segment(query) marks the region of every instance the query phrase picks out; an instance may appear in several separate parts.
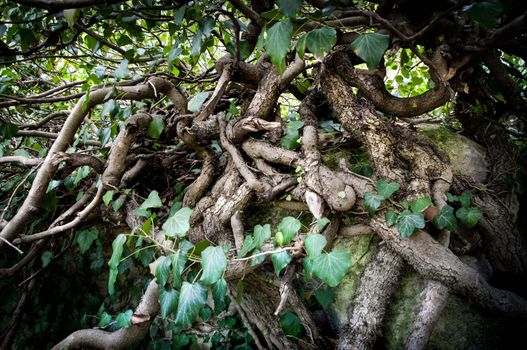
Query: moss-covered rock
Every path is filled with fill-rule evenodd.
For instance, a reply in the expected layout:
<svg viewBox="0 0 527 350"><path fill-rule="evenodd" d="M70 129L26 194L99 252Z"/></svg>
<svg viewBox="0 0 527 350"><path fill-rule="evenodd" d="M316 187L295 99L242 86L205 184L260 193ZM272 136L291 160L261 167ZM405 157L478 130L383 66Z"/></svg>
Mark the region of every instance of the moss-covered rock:
<svg viewBox="0 0 527 350"><path fill-rule="evenodd" d="M442 150L448 155L452 164L454 175L468 176L479 182L483 183L486 181L489 171L489 164L486 158L486 152L485 148L475 142L444 127L437 125L424 125L419 127L419 132L428 137Z"/></svg>

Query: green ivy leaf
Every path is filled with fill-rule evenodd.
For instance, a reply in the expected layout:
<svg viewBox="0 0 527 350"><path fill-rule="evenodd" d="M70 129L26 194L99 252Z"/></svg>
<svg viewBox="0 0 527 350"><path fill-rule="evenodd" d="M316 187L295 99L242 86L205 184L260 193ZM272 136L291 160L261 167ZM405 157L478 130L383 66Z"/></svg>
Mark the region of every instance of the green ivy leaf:
<svg viewBox="0 0 527 350"><path fill-rule="evenodd" d="M486 29L490 29L495 27L498 22L499 18L503 12L503 6L499 0L489 0L485 1L479 2L468 6L468 10L469 18L478 23L482 27Z"/></svg>
<svg viewBox="0 0 527 350"><path fill-rule="evenodd" d="M201 265L203 269L203 273L200 280L207 285L211 285L220 279L224 272L228 262L222 247L218 246L214 247L210 246L204 250L201 254L202 259L201 261Z"/></svg>
<svg viewBox="0 0 527 350"><path fill-rule="evenodd" d="M103 197L103 202L107 207L113 198L114 191L107 191Z"/></svg>
<svg viewBox="0 0 527 350"><path fill-rule="evenodd" d="M75 239L75 240L79 246L81 254L83 254L90 248L92 244L97 238L99 234L99 230L95 227L91 227L91 228L81 230L76 232Z"/></svg>
<svg viewBox="0 0 527 350"><path fill-rule="evenodd" d="M188 103L188 107L187 107L190 112L198 112L202 106L209 96L209 92L201 92L192 97L192 98Z"/></svg>
<svg viewBox="0 0 527 350"><path fill-rule="evenodd" d="M336 43L336 32L334 28L328 27L324 27L313 30L307 34L306 44L308 49L318 57L322 58L325 52L330 52L333 47Z"/></svg>
<svg viewBox="0 0 527 350"><path fill-rule="evenodd" d="M289 51L293 30L292 22L288 19L285 19L278 22L268 29L264 44L273 64L281 75L285 70L285 59L286 55Z"/></svg>
<svg viewBox="0 0 527 350"><path fill-rule="evenodd" d="M99 322L97 326L97 327L102 328L104 328L111 323L112 319L111 315L110 315L105 311L101 314Z"/></svg>
<svg viewBox="0 0 527 350"><path fill-rule="evenodd" d="M294 17L295 15L298 11L303 1L304 0L278 0L277 2L280 10L284 15L290 17Z"/></svg>
<svg viewBox="0 0 527 350"><path fill-rule="evenodd" d="M279 323L287 337L288 336L297 338L301 338L303 331L303 327L299 318L297 315L291 312L285 312L280 318Z"/></svg>
<svg viewBox="0 0 527 350"><path fill-rule="evenodd" d="M404 210L399 216L397 223L397 228L399 233L401 237L409 237L413 234L416 229L420 229L425 227L425 223L424 216L421 214L412 213L412 212L408 210Z"/></svg>
<svg viewBox="0 0 527 350"><path fill-rule="evenodd" d="M207 289L198 282L192 284L188 282L184 281L182 285L179 297L177 310L175 318L175 323L182 328L189 328L192 324L198 314L200 309L206 304L207 296Z"/></svg>
<svg viewBox="0 0 527 350"><path fill-rule="evenodd" d="M109 268L110 266L108 285L108 291L111 296L114 292L114 285L117 277L118 271L117 269L121 259L123 250L123 246L127 239L126 235L120 233L114 240L112 244L112 250L113 250L111 258L108 264Z"/></svg>
<svg viewBox="0 0 527 350"><path fill-rule="evenodd" d="M156 263L155 276L160 287L164 287L167 283L170 275L171 269L172 259L168 257L164 256L160 256L156 261Z"/></svg>
<svg viewBox="0 0 527 350"><path fill-rule="evenodd" d="M383 199L387 199L390 198L393 193L397 191L400 187L401 186L397 183L393 182L389 182L385 180L378 180L376 184L376 188L379 196L383 197Z"/></svg>
<svg viewBox="0 0 527 350"><path fill-rule="evenodd" d="M373 194L372 192L366 192L364 196L364 203L370 215L374 215L376 211L380 206L381 202L384 198L383 196Z"/></svg>
<svg viewBox="0 0 527 350"><path fill-rule="evenodd" d="M164 288L160 288L159 300L160 306L160 313L162 318L165 319L172 314L177 311L179 294L175 289L169 288L169 291Z"/></svg>
<svg viewBox="0 0 527 350"><path fill-rule="evenodd" d="M328 219L329 218L323 217L317 220L317 228L318 232L322 232L326 226L330 223L330 220Z"/></svg>
<svg viewBox="0 0 527 350"><path fill-rule="evenodd" d="M12 123L8 122L3 122L5 123L0 124L0 135L4 137L6 139L16 136L18 132L18 126Z"/></svg>
<svg viewBox="0 0 527 350"><path fill-rule="evenodd" d="M251 259L251 266L255 266L260 264L264 262L266 257L267 256L263 255ZM253 252L253 255L255 255L261 252L259 249L255 249Z"/></svg>
<svg viewBox="0 0 527 350"><path fill-rule="evenodd" d="M298 219L288 216L290 217L284 217L280 223L278 227L278 229L283 235L283 244L286 245L288 244L294 239L301 227L301 223Z"/></svg>
<svg viewBox="0 0 527 350"><path fill-rule="evenodd" d="M439 212L433 220L433 224L438 228L441 229L445 228L452 232L456 231L457 226L456 219L453 212L454 208L448 205L446 205L441 208Z"/></svg>
<svg viewBox="0 0 527 350"><path fill-rule="evenodd" d="M465 193L465 194L458 196L457 199L465 209L470 207L472 198L471 194Z"/></svg>
<svg viewBox="0 0 527 350"><path fill-rule="evenodd" d="M419 198L414 201L411 202L411 208L412 212L416 213L420 213L421 212L427 208L433 205L432 201L428 198L426 198L422 197L424 198Z"/></svg>
<svg viewBox="0 0 527 350"><path fill-rule="evenodd" d="M212 290L212 294L214 302L214 311L217 316L220 312L221 312L226 309L225 297L227 293L227 283L225 279L221 277L214 285Z"/></svg>
<svg viewBox="0 0 527 350"><path fill-rule="evenodd" d="M118 326L121 327L127 328L128 327L131 325L131 320L133 313L133 311L129 309L130 310L128 310L117 315L116 320L115 320Z"/></svg>
<svg viewBox="0 0 527 350"><path fill-rule="evenodd" d="M351 256L348 252L342 251L333 251L329 253L323 253L314 259L313 270L314 274L331 287L335 287L338 285L349 269L351 265Z"/></svg>
<svg viewBox="0 0 527 350"><path fill-rule="evenodd" d="M390 209L386 211L385 216L386 223L388 227L389 227L393 226L396 222L398 218L398 213Z"/></svg>
<svg viewBox="0 0 527 350"><path fill-rule="evenodd" d="M76 23L80 13L80 9L66 9L64 10L63 11L63 15L70 29L72 29L75 23Z"/></svg>
<svg viewBox="0 0 527 350"><path fill-rule="evenodd" d="M388 35L381 34L375 33L363 33L350 45L356 55L366 62L367 65L370 70L373 70L377 67L390 43L390 39Z"/></svg>
<svg viewBox="0 0 527 350"><path fill-rule="evenodd" d="M305 53L307 45L307 34L303 34L298 40L295 49L300 58L304 58Z"/></svg>
<svg viewBox="0 0 527 350"><path fill-rule="evenodd" d="M292 259L290 255L287 251L283 251L283 252L272 254L271 257L275 273L278 276L283 268L285 268L289 263Z"/></svg>
<svg viewBox="0 0 527 350"><path fill-rule="evenodd" d="M304 270L306 281L310 281L312 277L313 271L314 262L315 258L314 256L308 256L310 255L303 257L303 262Z"/></svg>
<svg viewBox="0 0 527 350"><path fill-rule="evenodd" d="M334 293L331 289L327 288L320 288L315 291L314 295L317 300L324 310L325 309L326 309L333 303L335 295Z"/></svg>
<svg viewBox="0 0 527 350"><path fill-rule="evenodd" d="M130 72L128 66L129 63L127 59L123 59L116 70L115 71L113 75L115 79L119 80L126 79L130 77Z"/></svg>
<svg viewBox="0 0 527 350"><path fill-rule="evenodd" d="M154 139L159 139L160 136L163 130L164 130L165 124L162 118L153 118L149 124L148 126L147 133L148 136Z"/></svg>
<svg viewBox="0 0 527 350"><path fill-rule="evenodd" d="M304 247L309 256L311 256L315 257L321 254L324 247L326 246L327 242L326 238L323 235L319 234L308 234L305 239L304 243Z"/></svg>
<svg viewBox="0 0 527 350"><path fill-rule="evenodd" d="M104 103L103 108L101 112L101 117L105 117L107 115L113 115L118 109L118 105L117 103L114 99L110 99Z"/></svg>
<svg viewBox="0 0 527 350"><path fill-rule="evenodd" d="M266 241L270 239L271 235L271 229L269 224L266 224L262 226L261 225L257 225L255 226L253 231L254 241L254 247L258 249L262 247L262 246Z"/></svg>
<svg viewBox="0 0 527 350"><path fill-rule="evenodd" d="M248 236L245 236L243 245L238 254L238 258L242 258L255 248L255 243L253 237L250 235L246 235Z"/></svg>
<svg viewBox="0 0 527 350"><path fill-rule="evenodd" d="M162 203L160 198L158 192L154 190L155 191L151 191L149 195L145 201L143 202L139 208L143 209L158 208L162 207Z"/></svg>
<svg viewBox="0 0 527 350"><path fill-rule="evenodd" d="M187 255L185 251L180 248L173 254L169 256L172 260L172 274L173 278L172 287L180 289L182 281L181 276L184 270L187 259Z"/></svg>
<svg viewBox="0 0 527 350"><path fill-rule="evenodd" d="M467 208L463 207L459 208L456 212L456 216L459 220L460 219L464 226L468 228L473 228L478 222L482 217L483 215L480 209L475 207L471 207Z"/></svg>
<svg viewBox="0 0 527 350"><path fill-rule="evenodd" d="M180 209L173 215L163 224L162 228L165 232L166 235L172 237L176 236L181 238L184 237L190 228L189 220L192 213L192 209L184 207Z"/></svg>

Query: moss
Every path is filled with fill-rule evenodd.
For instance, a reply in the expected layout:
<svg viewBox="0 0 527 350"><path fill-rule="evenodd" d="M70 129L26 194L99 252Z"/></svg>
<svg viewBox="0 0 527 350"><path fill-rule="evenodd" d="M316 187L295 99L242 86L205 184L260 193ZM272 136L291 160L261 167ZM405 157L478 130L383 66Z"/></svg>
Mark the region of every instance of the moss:
<svg viewBox="0 0 527 350"><path fill-rule="evenodd" d="M369 165L369 160L365 151L358 149L338 148L334 148L323 152L322 156L322 160L325 165L332 170L337 170L339 167L339 163L340 159L344 159L346 162L349 169L363 165Z"/></svg>
<svg viewBox="0 0 527 350"><path fill-rule="evenodd" d="M499 349L502 327L494 317L477 309L458 297L451 294L431 337L427 349ZM384 324L383 334L384 339L380 341L385 349L402 349L410 330L416 310L421 301L420 295L425 285L425 281L413 270L409 269L401 279L400 286L389 306Z"/></svg>
<svg viewBox="0 0 527 350"><path fill-rule="evenodd" d="M364 269L366 264L369 260L372 252L371 248L374 247L377 240L376 236L370 235L362 235L354 237L339 237L334 243L334 249L340 249L350 252L352 259L352 265L350 269L339 285L333 289L335 295L335 299L330 311L334 315L337 322L341 325L347 321L347 309L350 302L357 289L360 277Z"/></svg>
<svg viewBox="0 0 527 350"><path fill-rule="evenodd" d="M274 232L283 218L289 216L297 217L305 227L309 227L313 216L308 211L301 212L282 208L275 206L271 203L256 203L249 206L249 207L245 212L246 230L251 231L254 226L258 224L262 225L267 224L271 224L271 230Z"/></svg>

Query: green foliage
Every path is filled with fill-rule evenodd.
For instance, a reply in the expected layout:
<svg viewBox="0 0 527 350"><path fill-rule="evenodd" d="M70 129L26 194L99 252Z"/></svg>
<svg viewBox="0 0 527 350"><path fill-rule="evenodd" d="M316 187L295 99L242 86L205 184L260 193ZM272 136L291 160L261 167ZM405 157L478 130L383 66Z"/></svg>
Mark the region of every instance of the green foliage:
<svg viewBox="0 0 527 350"><path fill-rule="evenodd" d="M318 57L323 57L324 53L329 52L333 47L336 43L337 38L335 29L328 27L324 27L322 28L314 29L307 34L306 41L307 46L308 50Z"/></svg>
<svg viewBox="0 0 527 350"><path fill-rule="evenodd" d="M167 236L174 237L176 236L181 238L184 237L190 228L189 220L192 213L192 209L188 208L180 208L176 213L169 217L165 223L163 224L162 228Z"/></svg>
<svg viewBox="0 0 527 350"><path fill-rule="evenodd" d="M457 227L456 219L453 212L454 208L448 205L444 205L441 209L438 214L433 220L433 224L438 228L441 229L445 228L453 232L456 231Z"/></svg>
<svg viewBox="0 0 527 350"><path fill-rule="evenodd" d="M187 107L190 112L198 112L201 108L204 103L208 98L210 93L206 92L200 92L194 96L189 100L188 105Z"/></svg>
<svg viewBox="0 0 527 350"><path fill-rule="evenodd" d="M18 132L18 126L15 124L8 122L2 122L0 125L0 135L7 139L16 136Z"/></svg>
<svg viewBox="0 0 527 350"><path fill-rule="evenodd" d="M374 194L371 192L366 192L364 196L364 203L366 208L367 208L370 215L374 215L376 211L380 206L383 199L384 199L382 196Z"/></svg>
<svg viewBox="0 0 527 350"><path fill-rule="evenodd" d="M473 228L478 222L482 217L483 215L480 209L475 207L471 207L467 208L464 207L460 208L456 211L456 217L468 228Z"/></svg>
<svg viewBox="0 0 527 350"><path fill-rule="evenodd" d="M298 316L291 312L285 312L280 318L279 322L285 334L292 337L299 338L302 336L304 330L301 322Z"/></svg>
<svg viewBox="0 0 527 350"><path fill-rule="evenodd" d="M120 80L129 78L130 76L129 66L129 62L127 59L123 59L115 71L113 75L116 80Z"/></svg>
<svg viewBox="0 0 527 350"><path fill-rule="evenodd" d="M420 213L421 212L427 208L433 205L432 201L428 198L419 198L414 201L412 201L410 205L412 212L416 213Z"/></svg>
<svg viewBox="0 0 527 350"><path fill-rule="evenodd" d="M207 289L198 282L194 283L185 282L183 282L179 296L177 310L175 317L176 324L184 328L190 327L197 316L201 308L206 304L207 294Z"/></svg>
<svg viewBox="0 0 527 350"><path fill-rule="evenodd" d="M154 190L155 191L151 191L147 199L137 208L133 211L133 214L139 216L149 217L152 213L147 209L155 208L159 208L163 205L159 196L158 192Z"/></svg>
<svg viewBox="0 0 527 350"><path fill-rule="evenodd" d="M305 239L304 243L304 247L309 256L311 256L315 257L321 254L323 250L327 243L326 239L323 235L319 234L308 234Z"/></svg>
<svg viewBox="0 0 527 350"><path fill-rule="evenodd" d="M297 219L293 217L284 217L280 223L278 227L279 232L281 232L283 236L282 244L287 245L294 239L301 227L301 222Z"/></svg>
<svg viewBox="0 0 527 350"><path fill-rule="evenodd" d="M117 315L115 320L118 326L121 327L125 328L130 326L131 324L131 320L133 313L133 311L129 309L128 310Z"/></svg>
<svg viewBox="0 0 527 350"><path fill-rule="evenodd" d="M391 197L393 193L397 191L400 187L400 185L394 182L390 182L380 179L382 180L377 181L376 186L377 191L380 196L384 198L382 199L387 199Z"/></svg>
<svg viewBox="0 0 527 350"><path fill-rule="evenodd" d="M287 149L294 150L300 147L300 141L299 143L300 134L299 130L305 125L302 121L291 121L287 123L286 134L281 138L280 143L283 147Z"/></svg>
<svg viewBox="0 0 527 350"><path fill-rule="evenodd" d="M207 285L211 285L217 282L222 276L224 272L228 262L222 247L216 246L218 247L209 247L204 250L201 254L202 259L201 263L203 270L202 276L200 280Z"/></svg>
<svg viewBox="0 0 527 350"><path fill-rule="evenodd" d="M110 295L114 294L114 287L118 272L117 268L120 262L123 251L123 247L125 242L127 238L124 234L119 234L115 239L112 244L112 255L110 260L107 265L110 267L108 283L108 291Z"/></svg>
<svg viewBox="0 0 527 350"><path fill-rule="evenodd" d="M326 226L330 223L330 220L328 219L329 218L323 217L317 220L317 228L318 232L322 232Z"/></svg>
<svg viewBox="0 0 527 350"><path fill-rule="evenodd" d="M224 310L225 310L226 306L225 299L227 292L227 288L228 288L226 280L224 278L220 278L214 285L212 290L212 294L214 302L214 311L216 315L217 315Z"/></svg>
<svg viewBox="0 0 527 350"><path fill-rule="evenodd" d="M398 217L398 213L390 209L386 211L385 216L386 223L388 227L390 227L394 225L397 221Z"/></svg>
<svg viewBox="0 0 527 350"><path fill-rule="evenodd" d="M254 240L254 247L258 249L261 248L264 243L270 239L271 235L271 229L269 224L264 224L266 225L256 225L254 228L253 234Z"/></svg>
<svg viewBox="0 0 527 350"><path fill-rule="evenodd" d="M329 253L323 253L315 257L313 264L313 273L323 281L332 287L336 287L338 285L349 269L351 265L351 257L348 252L340 251L333 251Z"/></svg>
<svg viewBox="0 0 527 350"><path fill-rule="evenodd" d="M176 312L178 305L179 295L178 291L171 288L167 289L161 287L159 293L160 313L162 318L165 319Z"/></svg>
<svg viewBox="0 0 527 350"><path fill-rule="evenodd" d="M503 8L502 3L498 0L487 0L485 1L477 2L473 4L466 7L470 19L478 23L482 28L489 29L495 27L499 20L500 15L503 13Z"/></svg>
<svg viewBox="0 0 527 350"><path fill-rule="evenodd" d="M333 302L335 297L335 294L331 289L327 288L320 288L315 291L314 295L317 300L322 307L323 309L327 309Z"/></svg>
<svg viewBox="0 0 527 350"><path fill-rule="evenodd" d="M421 229L425 227L425 223L423 215L419 213L413 213L409 210L405 210L400 213L397 222L397 227L399 234L403 237L409 237L414 233L416 229Z"/></svg>
<svg viewBox="0 0 527 350"><path fill-rule="evenodd" d="M284 268L290 263L292 259L290 255L287 251L283 251L281 252L272 254L271 257L274 269L276 275L280 275L279 274L283 268Z"/></svg>
<svg viewBox="0 0 527 350"><path fill-rule="evenodd" d="M159 139L160 136L165 126L164 122L162 118L153 118L151 122L149 124L147 131L147 135L152 138L155 139Z"/></svg>
<svg viewBox="0 0 527 350"><path fill-rule="evenodd" d="M79 246L81 254L83 254L90 248L93 243L97 238L99 234L99 230L95 227L91 227L91 228L81 230L76 232L75 236L75 240Z"/></svg>
<svg viewBox="0 0 527 350"><path fill-rule="evenodd" d="M169 257L165 256L161 256L156 260L155 269L155 274L157 281L158 284L161 288L165 286L168 282L170 275L171 271L171 267L172 261Z"/></svg>
<svg viewBox="0 0 527 350"><path fill-rule="evenodd" d="M268 54L269 54L271 61L281 75L285 70L286 66L285 61L286 54L289 52L291 40L293 32L293 27L291 21L288 19L283 19L275 24L267 30L266 36L264 44Z"/></svg>
<svg viewBox="0 0 527 350"><path fill-rule="evenodd" d="M381 34L377 33L364 33L359 36L351 45L354 53L366 62L367 65L370 70L374 70L379 64L382 58L390 43L390 39L388 35Z"/></svg>
<svg viewBox="0 0 527 350"><path fill-rule="evenodd" d="M303 1L304 0L279 0L277 1L279 9L286 16L292 17L296 15Z"/></svg>

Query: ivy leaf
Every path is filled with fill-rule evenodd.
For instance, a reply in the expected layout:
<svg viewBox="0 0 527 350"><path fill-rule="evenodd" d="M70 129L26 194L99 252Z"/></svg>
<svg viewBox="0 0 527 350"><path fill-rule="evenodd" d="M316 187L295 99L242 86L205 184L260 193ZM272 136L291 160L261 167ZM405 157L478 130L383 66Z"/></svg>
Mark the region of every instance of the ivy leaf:
<svg viewBox="0 0 527 350"><path fill-rule="evenodd" d="M192 324L198 314L200 309L205 305L207 297L207 289L198 282L192 284L188 282L184 281L182 285L179 297L176 315L175 318L175 323L182 328L189 328Z"/></svg>
<svg viewBox="0 0 527 350"><path fill-rule="evenodd" d="M216 315L217 315L226 308L225 297L227 293L227 283L225 279L221 278L215 283L213 288L212 290L212 294L214 302L214 311Z"/></svg>
<svg viewBox="0 0 527 350"><path fill-rule="evenodd" d="M469 208L471 204L472 197L471 194L465 193L465 194L458 196L457 199L461 204L463 208Z"/></svg>
<svg viewBox="0 0 527 350"><path fill-rule="evenodd" d="M304 0L278 0L277 2L280 10L285 16L292 17L297 13L303 1Z"/></svg>
<svg viewBox="0 0 527 350"><path fill-rule="evenodd" d="M279 322L286 336L289 336L297 338L301 338L303 331L303 327L301 322L298 316L292 312L285 312L280 318Z"/></svg>
<svg viewBox="0 0 527 350"><path fill-rule="evenodd" d="M164 288L160 288L159 300L161 317L165 319L171 314L172 314L176 311L178 304L179 293L175 290L171 288L168 291Z"/></svg>
<svg viewBox="0 0 527 350"><path fill-rule="evenodd" d="M387 226L389 227L393 226L396 222L398 217L398 214L394 211L390 209L391 210L387 210L385 214L385 218Z"/></svg>
<svg viewBox="0 0 527 350"><path fill-rule="evenodd" d="M251 266L255 266L260 264L264 262L266 257L267 256L263 255L251 259ZM253 255L255 255L262 252L258 249L256 249L253 251Z"/></svg>
<svg viewBox="0 0 527 350"><path fill-rule="evenodd" d="M107 191L103 197L103 202L107 207L113 198L114 191Z"/></svg>
<svg viewBox="0 0 527 350"><path fill-rule="evenodd" d="M110 99L104 103L103 108L101 112L101 117L105 117L107 115L113 115L116 110L117 112L118 106L117 102L113 99Z"/></svg>
<svg viewBox="0 0 527 350"><path fill-rule="evenodd" d="M421 214L412 213L412 212L408 210L404 210L399 216L397 223L397 228L399 233L401 237L409 237L413 234L416 229L420 229L425 227L425 223L424 216Z"/></svg>
<svg viewBox="0 0 527 350"><path fill-rule="evenodd" d="M309 256L311 256L315 257L320 255L324 247L326 246L327 242L326 238L323 235L319 234L308 234L305 239L304 243L304 247L307 252Z"/></svg>
<svg viewBox="0 0 527 350"><path fill-rule="evenodd" d="M70 29L72 29L75 23L76 23L80 13L80 9L66 9L64 10L63 11L63 15Z"/></svg>
<svg viewBox="0 0 527 350"><path fill-rule="evenodd" d="M499 18L503 12L503 6L499 0L488 0L486 1L478 2L468 7L468 13L470 19L476 22L482 27L486 29L494 28L497 23Z"/></svg>
<svg viewBox="0 0 527 350"><path fill-rule="evenodd" d="M0 124L0 135L4 137L6 139L16 136L18 132L18 126L12 123L8 122L3 122L5 123Z"/></svg>
<svg viewBox="0 0 527 350"><path fill-rule="evenodd" d="M307 35L305 34L298 39L295 49L300 58L304 58L305 53L307 45L306 39L307 41Z"/></svg>
<svg viewBox="0 0 527 350"><path fill-rule="evenodd" d="M306 281L307 281L311 280L313 272L313 269L315 258L314 256L308 256L310 255L303 257L303 262L304 270Z"/></svg>
<svg viewBox="0 0 527 350"><path fill-rule="evenodd" d="M128 63L129 63L127 59L123 59L116 70L115 71L113 75L115 79L119 80L126 79L130 77L130 72L128 67Z"/></svg>
<svg viewBox="0 0 527 350"><path fill-rule="evenodd" d="M211 285L220 279L224 272L228 262L222 247L218 246L214 247L210 246L204 250L201 254L202 259L201 261L201 265L203 269L203 273L200 280L207 285Z"/></svg>
<svg viewBox="0 0 527 350"><path fill-rule="evenodd" d="M254 243L254 247L258 249L262 247L262 246L266 241L270 239L271 235L271 229L269 224L266 224L262 226L257 224L254 228L253 232L254 240L253 238Z"/></svg>
<svg viewBox="0 0 527 350"><path fill-rule="evenodd" d="M104 328L111 323L112 318L105 310L100 317L99 323L98 323L97 327L102 328Z"/></svg>
<svg viewBox="0 0 527 350"><path fill-rule="evenodd" d="M318 57L322 58L325 52L329 52L333 47L336 43L336 32L334 28L328 27L321 28L315 29L308 33L306 40L307 48Z"/></svg>
<svg viewBox="0 0 527 350"><path fill-rule="evenodd" d="M156 261L155 276L160 287L164 287L167 283L170 275L171 269L172 259L168 257L164 256L160 256Z"/></svg>
<svg viewBox="0 0 527 350"><path fill-rule="evenodd" d="M301 222L297 219L291 216L283 218L278 227L278 229L283 235L283 244L286 245L290 243L296 235L300 229L301 227Z"/></svg>
<svg viewBox="0 0 527 350"><path fill-rule="evenodd" d="M321 232L330 222L329 218L323 217L317 220L317 228L318 232Z"/></svg>
<svg viewBox="0 0 527 350"><path fill-rule="evenodd" d="M273 25L267 32L267 36L264 44L273 64L281 75L285 70L285 59L286 55L289 51L293 30L292 22L288 19L284 19Z"/></svg>
<svg viewBox="0 0 527 350"><path fill-rule="evenodd" d="M363 33L350 45L356 55L366 62L367 65L370 70L373 70L377 67L390 43L390 39L388 35L381 34L375 33Z"/></svg>
<svg viewBox="0 0 527 350"><path fill-rule="evenodd" d="M133 313L133 311L129 309L130 310L128 310L117 315L116 320L115 320L118 326L123 327L125 328L130 326L131 324L131 320Z"/></svg>
<svg viewBox="0 0 527 350"><path fill-rule="evenodd" d="M80 249L81 254L83 254L90 248L92 244L97 238L99 234L99 230L95 227L91 227L91 228L78 231L77 232L75 236L75 240L78 244Z"/></svg>
<svg viewBox="0 0 527 350"><path fill-rule="evenodd" d="M251 235L247 235L244 240L244 242L238 254L239 259L240 258L244 257L248 253L254 249L255 249L255 243L253 238Z"/></svg>
<svg viewBox="0 0 527 350"><path fill-rule="evenodd" d="M475 207L471 207L467 208L464 207L460 208L456 211L456 217L460 219L463 224L464 225L468 228L473 228L478 222L481 219L483 215L480 209Z"/></svg>
<svg viewBox="0 0 527 350"><path fill-rule="evenodd" d="M287 251L283 251L283 252L272 254L271 257L275 273L278 276L283 268L287 266L292 259L288 252Z"/></svg>
<svg viewBox="0 0 527 350"><path fill-rule="evenodd" d="M159 139L160 136L163 130L164 130L165 124L162 118L153 118L149 124L148 126L147 133L148 136L154 139Z"/></svg>
<svg viewBox="0 0 527 350"><path fill-rule="evenodd" d="M331 287L335 287L338 285L349 269L351 265L351 256L348 252L342 251L333 251L329 253L323 253L314 259L313 270L314 274Z"/></svg>
<svg viewBox="0 0 527 350"><path fill-rule="evenodd" d="M187 259L187 255L185 251L182 250L180 244L180 249L177 250L177 252L169 256L172 260L172 272L173 280L172 284L174 288L180 288L182 283L181 274L183 273Z"/></svg>
<svg viewBox="0 0 527 350"><path fill-rule="evenodd" d="M184 207L180 209L173 215L163 224L162 228L165 232L166 235L172 237L176 236L181 238L184 237L190 228L189 220L192 213L192 209Z"/></svg>
<svg viewBox="0 0 527 350"><path fill-rule="evenodd" d="M327 309L330 306L334 299L335 295L333 291L331 289L327 288L320 288L315 291L314 295L317 300L322 307L323 309Z"/></svg>
<svg viewBox="0 0 527 350"><path fill-rule="evenodd" d="M190 112L198 112L203 104L207 99L209 97L209 93L207 92L201 92L192 97L192 98L188 103L188 107L187 107Z"/></svg>
<svg viewBox="0 0 527 350"><path fill-rule="evenodd" d="M151 191L149 195L145 201L143 202L139 208L143 209L158 208L162 207L162 203L160 198L158 192L154 190L155 191Z"/></svg>
<svg viewBox="0 0 527 350"><path fill-rule="evenodd" d="M41 259L42 263L42 267L44 268L50 263L52 258L53 258L53 253L50 251L46 251L42 254Z"/></svg>
<svg viewBox="0 0 527 350"><path fill-rule="evenodd" d="M383 199L387 199L390 198L393 193L397 191L400 187L401 186L397 183L393 182L389 182L385 180L378 180L376 184L376 188L379 196L383 197Z"/></svg>
<svg viewBox="0 0 527 350"><path fill-rule="evenodd" d="M110 267L108 283L108 291L111 296L114 292L114 285L117 277L118 271L117 269L122 255L123 250L123 246L127 239L126 235L120 233L115 239L112 244L112 250L113 250L111 258L108 264L109 268Z"/></svg>
<svg viewBox="0 0 527 350"><path fill-rule="evenodd" d="M446 205L441 208L439 212L433 220L433 223L437 228L441 229L445 228L453 232L456 231L457 226L456 219L453 212L454 211L453 207L449 206L450 205Z"/></svg>
<svg viewBox="0 0 527 350"><path fill-rule="evenodd" d="M430 206L433 205L432 201L428 198L426 198L422 197L424 198L419 198L411 203L411 208L412 212L416 213L420 213L421 212Z"/></svg>
<svg viewBox="0 0 527 350"><path fill-rule="evenodd" d="M380 207L381 201L385 198L381 196L373 194L372 192L366 192L364 196L364 202L365 206L368 210L369 214L373 216L378 208Z"/></svg>

